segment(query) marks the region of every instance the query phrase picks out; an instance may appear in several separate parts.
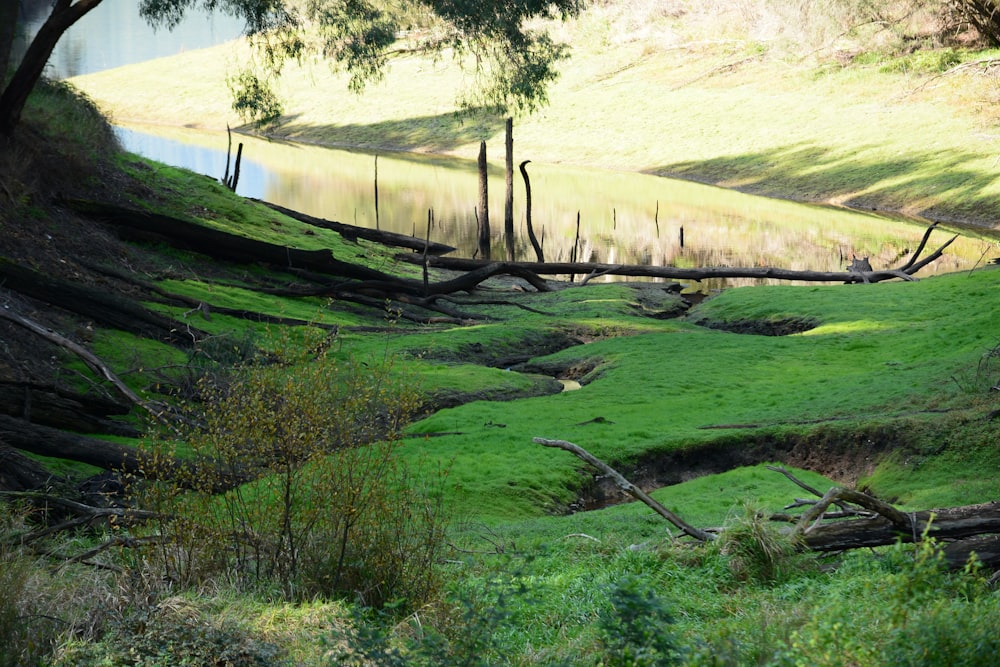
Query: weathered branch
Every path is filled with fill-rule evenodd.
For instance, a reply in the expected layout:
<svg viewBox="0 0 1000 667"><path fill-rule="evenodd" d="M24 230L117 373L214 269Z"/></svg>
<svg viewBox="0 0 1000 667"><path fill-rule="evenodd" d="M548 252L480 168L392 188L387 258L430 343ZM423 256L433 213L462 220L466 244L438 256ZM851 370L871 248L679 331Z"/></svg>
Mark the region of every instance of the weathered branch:
<svg viewBox="0 0 1000 667"><path fill-rule="evenodd" d="M553 440L541 438L534 438L533 442L544 446L562 449L569 452L598 469L613 479L617 486L626 493L641 501L686 534L703 542L715 539L714 535L703 530L691 526L661 504L630 482L618 472L577 445L563 440Z"/></svg>
<svg viewBox="0 0 1000 667"><path fill-rule="evenodd" d="M786 514L775 514L770 519L795 524L789 535L803 549L822 552L833 552L868 547L885 546L901 542L917 542L925 537L942 541L941 551L947 564L954 569L964 566L972 552L986 566L1000 566L1000 502L952 508L928 510L906 513L863 492L834 487L806 512L798 517ZM569 451L610 477L620 489L645 503L655 511L687 534L702 541L714 540L712 533L691 526L643 492L612 468L575 444L560 440L533 438L534 443ZM827 513L829 506L835 503L858 505L874 514L862 518L851 508L839 512ZM797 484L815 494L815 489L796 480L785 469L776 469ZM821 524L823 519L844 519Z"/></svg>
<svg viewBox="0 0 1000 667"><path fill-rule="evenodd" d="M13 536L9 543L27 544L58 532L90 524L95 521L106 520L118 520L128 522L143 521L166 517L156 512L125 507L97 507L45 493L0 491L0 497L15 501L24 501L41 508L57 508L72 515L73 517L26 534Z"/></svg>
<svg viewBox="0 0 1000 667"><path fill-rule="evenodd" d="M71 352L79 357L91 370L114 386L120 394L133 404L141 407L158 419L162 419L162 411L144 400L133 391L99 358L84 347L33 320L17 313L6 305L0 308L0 318L14 323L25 328L48 341Z"/></svg>

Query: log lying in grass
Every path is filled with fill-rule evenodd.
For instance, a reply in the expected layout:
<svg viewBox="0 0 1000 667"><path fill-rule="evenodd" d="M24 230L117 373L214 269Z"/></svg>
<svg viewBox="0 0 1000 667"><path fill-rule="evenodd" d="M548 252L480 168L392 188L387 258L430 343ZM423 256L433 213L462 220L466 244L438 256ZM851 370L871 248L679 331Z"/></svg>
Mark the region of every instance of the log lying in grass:
<svg viewBox="0 0 1000 667"><path fill-rule="evenodd" d="M772 516L773 520L795 523L788 536L803 549L820 552L836 552L933 539L938 541L945 562L952 568L962 568L973 554L986 567L1000 567L1000 502L966 506L905 512L868 494L853 490L834 487L814 503L799 501L794 505L808 505L809 509L799 516L780 514ZM688 535L703 542L715 538L711 532L691 527L676 514L667 510L612 468L579 446L566 441L534 438L535 443L568 451L612 478L622 490L645 503ZM796 480L787 470L772 468L790 478L798 485L819 495L816 491ZM830 505L838 505L839 512L828 514Z"/></svg>
<svg viewBox="0 0 1000 667"><path fill-rule="evenodd" d="M154 312L127 298L90 288L37 271L0 257L0 286L22 295L63 309L89 319L100 325L154 339L168 341L176 345L189 346L204 334L187 325Z"/></svg>
<svg viewBox="0 0 1000 667"><path fill-rule="evenodd" d="M356 226L315 217L268 202L257 199L253 200L287 216L310 225L334 231L350 241L360 238L376 242L388 246L401 247L422 252L426 251L429 255L441 255L456 251L455 247L425 239L419 239L413 236Z"/></svg>

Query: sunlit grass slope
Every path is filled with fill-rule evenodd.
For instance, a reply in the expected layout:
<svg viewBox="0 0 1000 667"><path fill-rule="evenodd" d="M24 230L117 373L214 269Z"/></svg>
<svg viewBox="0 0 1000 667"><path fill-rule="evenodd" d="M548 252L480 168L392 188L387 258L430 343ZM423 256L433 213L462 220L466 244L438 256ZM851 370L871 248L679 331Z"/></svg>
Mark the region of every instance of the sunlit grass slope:
<svg viewBox="0 0 1000 667"><path fill-rule="evenodd" d="M985 355L996 345L995 313L1000 305L1000 272L988 264L976 271L874 285L776 286L733 289L706 301L682 319L664 320L644 316L636 290L625 284L594 284L547 293L526 293L494 286L494 293L458 306L485 318L475 326L413 325L391 311L364 313L335 301L268 296L249 290L254 274L230 275L223 280L164 272L161 288L213 305L339 327L336 353L374 362L392 357L398 371L425 393L430 404L455 398L472 402L439 411L412 425L404 451L421 465L448 466L447 502L456 514L500 520L563 512L589 478L572 456L531 443L534 436L572 440L612 463L626 466L649 455L712 443L738 448L743 441L832 427L890 422L919 424L981 404L995 378L980 368ZM217 196L219 214L206 223L292 245L331 248L335 254L389 270L412 270L383 249L346 243L333 233L306 234L301 225L256 204L228 215L238 199L203 178L164 168L165 183L186 196L160 205L165 213L203 217L195 201ZM885 462L870 483L907 502L976 502L994 497L998 489L982 472L998 466L988 446L989 430L969 426L951 457L917 470L908 455ZM218 336L243 330L248 323L219 313L207 320L173 305L167 310ZM785 322L807 323L805 332L784 337L727 332ZM571 367L582 369L583 389L554 394L554 376ZM529 374L504 366L488 368L478 364L532 356ZM275 328L255 323L253 335L262 341L276 335ZM105 351L116 360L128 346L112 343ZM552 355L544 351L578 342ZM151 379L135 376L137 386Z"/></svg>
<svg viewBox="0 0 1000 667"><path fill-rule="evenodd" d="M602 339L549 356L543 361L567 367L586 359L599 363L595 378L580 390L510 402L477 402L440 412L412 426L411 450L452 463L451 484L457 500L466 512L509 517L559 511L581 484L578 462L571 455L532 445L532 437L570 439L608 461L627 462L648 453L694 446L725 437L732 447L739 447L740 433L752 438L763 432L804 431L825 424L921 418L939 411L958 411L978 401L994 378L978 374L980 360L996 343L994 310L1000 305L1000 271L990 269L917 281L875 286L761 287L729 291L699 307L694 315L709 323L809 318L816 326L805 333L780 337L730 333L673 321ZM558 298L580 296L622 298L621 288L588 288L563 292ZM624 333L629 324L610 307L607 316L588 325ZM477 331L485 343L505 333L507 324L494 331L488 324ZM996 495L995 483L975 492Z"/></svg>

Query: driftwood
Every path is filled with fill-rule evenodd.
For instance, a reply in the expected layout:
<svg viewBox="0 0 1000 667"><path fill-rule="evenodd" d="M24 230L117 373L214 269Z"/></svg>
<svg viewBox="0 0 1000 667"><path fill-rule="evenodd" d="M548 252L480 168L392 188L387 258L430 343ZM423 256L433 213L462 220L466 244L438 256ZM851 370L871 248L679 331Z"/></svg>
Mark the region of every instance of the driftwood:
<svg viewBox="0 0 1000 667"><path fill-rule="evenodd" d="M815 503L797 501L794 505L809 504L810 508L797 518L781 513L769 518L778 521L795 521L787 536L802 549L820 552L834 552L904 543L913 543L928 539L936 539L945 562L952 568L962 568L973 553L982 564L989 567L1000 567L1000 501L976 505L905 512L868 494L834 486ZM565 441L534 438L535 443L568 451L612 478L621 489L645 503L688 535L706 542L714 537L712 532L691 527L675 514L668 511L609 466L577 445ZM783 468L770 468L790 478L794 483L816 495L820 495L818 491L801 482ZM828 508L835 504L847 510L830 513Z"/></svg>

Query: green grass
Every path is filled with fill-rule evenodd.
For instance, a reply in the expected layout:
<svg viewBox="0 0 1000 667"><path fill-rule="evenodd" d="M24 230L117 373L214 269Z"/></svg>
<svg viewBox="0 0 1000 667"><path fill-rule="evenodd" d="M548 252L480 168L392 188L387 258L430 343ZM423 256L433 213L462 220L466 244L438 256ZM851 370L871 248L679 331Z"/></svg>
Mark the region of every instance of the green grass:
<svg viewBox="0 0 1000 667"><path fill-rule="evenodd" d="M442 499L454 521L445 569L453 597L430 604L392 626L397 637L419 636L423 629L458 627L455 598L511 607L511 621L496 630L488 658L499 664L578 664L603 650L596 620L610 610L609 591L633 575L643 578L671 609L674 629L692 664L888 664L929 637L972 642L979 637L966 619L997 619L997 598L974 576L940 575L910 546L824 559L798 554L773 582L747 582L721 550L673 539L664 522L638 502L569 515L568 511L594 475L570 454L531 443L535 436L572 440L631 474L676 451L704 447L741 452L776 444L794 445L825 461L831 477L797 469L794 473L820 490L854 481L908 510L989 501L1000 495L1000 453L996 448L996 367L983 364L997 344L995 313L1000 311L1000 273L994 266L907 283L870 285L778 286L733 289L704 302L684 321L640 317L633 289L617 283L531 295L504 293L503 299L544 311L536 314L508 305L459 304L488 318L473 327L419 326L318 301L263 297L248 288L263 272L220 278L183 272L193 259L185 253L161 253L162 288L216 305L342 326L335 355L377 360L388 357L427 394L479 399L429 416L412 425L400 451L414 466L449 470ZM981 220L997 218L994 152L979 134L992 128L991 112L953 111L958 100L988 100L988 91L957 77L920 89L928 74L972 53L955 52L924 62L883 53L869 65L846 68L747 58L771 52L745 39L684 54L642 37L622 40L620 17L596 11L568 29L578 50L542 114L517 121L516 145L533 159L669 173L797 198L834 200ZM394 62L387 85L358 100L333 94L329 85L306 87L309 71L290 72L294 114L284 131L305 140L466 153L483 137L498 145L496 119L459 119L452 115L453 69L406 57ZM126 157L124 167L151 187L134 204L294 247L329 248L381 268L401 269L372 246L354 246L239 199L200 176ZM191 120L219 127L227 120L221 49L82 79L80 84L123 118ZM227 628L241 641L249 637L282 645L296 664L326 664L324 640L345 615L342 603L287 605L231 593L218 581L218 595L161 596L157 622ZM652 495L697 526L723 526L741 517L740 501L774 512L805 492L760 464L657 489ZM86 609L121 614L87 645L65 644L66 661L112 664L128 646L156 646L167 634L115 635L128 611L143 610L144 581L120 580L125 589L95 584ZM90 345L135 388L143 389L187 356L125 334L96 331ZM277 329L218 314L191 320L213 335L280 344L314 340L315 328ZM553 375L572 366L590 371L581 390L498 401L541 391L548 379L473 363L520 353L533 355L532 367ZM785 337L736 334L710 326L808 319L812 330ZM552 354L540 344L559 335L582 342ZM856 234L878 234L861 215ZM358 325L380 327L378 335L350 330ZM957 646L949 658L974 664ZM660 16L652 25L676 27L671 18ZM152 88L155 71L157 99L136 92ZM187 309L156 306L178 318ZM128 551L120 558L144 574ZM498 600L506 585L519 593ZM68 368L94 380L78 363Z"/></svg>

